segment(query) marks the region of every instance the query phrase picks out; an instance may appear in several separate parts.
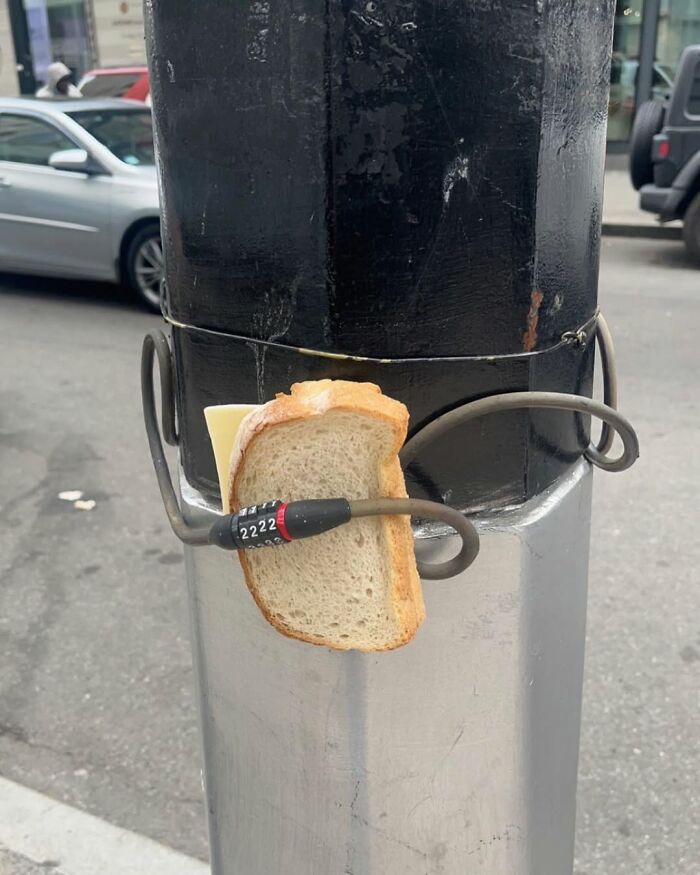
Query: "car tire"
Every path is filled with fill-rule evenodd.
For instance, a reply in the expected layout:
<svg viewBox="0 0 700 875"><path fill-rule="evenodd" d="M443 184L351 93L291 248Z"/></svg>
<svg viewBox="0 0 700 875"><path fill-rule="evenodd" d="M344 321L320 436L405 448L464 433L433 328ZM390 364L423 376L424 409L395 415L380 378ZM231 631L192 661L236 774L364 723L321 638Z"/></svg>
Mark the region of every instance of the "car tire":
<svg viewBox="0 0 700 875"><path fill-rule="evenodd" d="M653 182L652 142L654 136L659 133L663 125L665 107L662 102L650 100L641 104L636 113L631 134L629 160L629 171L633 187L638 190L644 185Z"/></svg>
<svg viewBox="0 0 700 875"><path fill-rule="evenodd" d="M684 214L683 221L683 238L688 254L700 265L700 193L697 193Z"/></svg>
<svg viewBox="0 0 700 875"><path fill-rule="evenodd" d="M126 251L123 268L124 276L126 283L141 302L149 309L155 312L160 312L160 287L163 274L163 260L160 227L156 222L141 227L130 240Z"/></svg>

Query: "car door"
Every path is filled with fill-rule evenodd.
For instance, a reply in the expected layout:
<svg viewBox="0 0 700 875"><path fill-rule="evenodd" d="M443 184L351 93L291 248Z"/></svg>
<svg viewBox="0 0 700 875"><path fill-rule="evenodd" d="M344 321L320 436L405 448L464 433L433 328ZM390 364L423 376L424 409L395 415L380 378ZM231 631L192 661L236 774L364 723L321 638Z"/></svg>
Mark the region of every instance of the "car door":
<svg viewBox="0 0 700 875"><path fill-rule="evenodd" d="M96 175L55 169L49 166L49 158L55 152L67 149L84 148L50 119L14 110L0 112L0 267L13 270L110 279L115 277L110 230L112 179L108 174Z"/></svg>

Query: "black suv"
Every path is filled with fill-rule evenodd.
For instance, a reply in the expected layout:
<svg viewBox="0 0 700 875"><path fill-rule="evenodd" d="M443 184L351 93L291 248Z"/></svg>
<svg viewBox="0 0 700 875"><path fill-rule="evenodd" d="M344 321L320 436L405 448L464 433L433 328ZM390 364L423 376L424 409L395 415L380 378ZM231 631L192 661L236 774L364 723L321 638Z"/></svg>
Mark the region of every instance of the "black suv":
<svg viewBox="0 0 700 875"><path fill-rule="evenodd" d="M661 222L679 219L683 220L683 236L688 252L700 263L700 44L686 48L682 55L673 89L667 101L649 101L641 104L635 118L630 145L630 173L634 187L640 192L640 206L643 210L657 214Z"/></svg>

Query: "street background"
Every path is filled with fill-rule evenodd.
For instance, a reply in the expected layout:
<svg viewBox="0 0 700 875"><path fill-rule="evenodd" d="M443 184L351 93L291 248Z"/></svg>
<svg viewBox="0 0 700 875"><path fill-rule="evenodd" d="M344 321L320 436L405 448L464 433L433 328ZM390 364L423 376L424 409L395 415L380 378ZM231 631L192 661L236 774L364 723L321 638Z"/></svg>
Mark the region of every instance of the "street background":
<svg viewBox="0 0 700 875"><path fill-rule="evenodd" d="M0 774L204 860L207 856L181 545L168 531L146 447L138 386L139 354L143 332L160 324L115 287L4 276L0 280L0 459ZM604 237L600 302L615 336L621 376L621 407L639 430L642 459L624 476L596 473L590 582L588 643L580 768L577 875L700 873L700 805L698 786L698 676L700 672L700 549L697 538L700 461L698 457L700 278L677 241ZM75 489L96 503L93 510L78 510L58 494Z"/></svg>

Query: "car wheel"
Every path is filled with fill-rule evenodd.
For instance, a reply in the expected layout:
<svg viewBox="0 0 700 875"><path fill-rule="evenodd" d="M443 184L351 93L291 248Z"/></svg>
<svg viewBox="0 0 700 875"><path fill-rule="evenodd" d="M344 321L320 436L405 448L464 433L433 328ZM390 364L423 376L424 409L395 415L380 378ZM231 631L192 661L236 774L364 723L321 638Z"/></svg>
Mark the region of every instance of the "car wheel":
<svg viewBox="0 0 700 875"><path fill-rule="evenodd" d="M156 312L160 312L160 289L163 276L163 256L159 224L154 224L143 227L135 234L128 247L125 260L124 270L127 283L145 305L150 309Z"/></svg>
<svg viewBox="0 0 700 875"><path fill-rule="evenodd" d="M652 142L654 137L662 128L664 119L665 107L661 101L646 101L639 106L633 124L630 143L629 170L632 183L636 190L653 181Z"/></svg>
<svg viewBox="0 0 700 875"><path fill-rule="evenodd" d="M700 193L698 193L691 202L683 217L683 236L686 248L689 254L696 262L700 263Z"/></svg>

